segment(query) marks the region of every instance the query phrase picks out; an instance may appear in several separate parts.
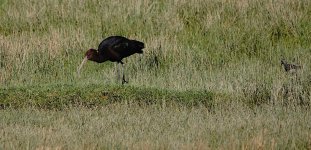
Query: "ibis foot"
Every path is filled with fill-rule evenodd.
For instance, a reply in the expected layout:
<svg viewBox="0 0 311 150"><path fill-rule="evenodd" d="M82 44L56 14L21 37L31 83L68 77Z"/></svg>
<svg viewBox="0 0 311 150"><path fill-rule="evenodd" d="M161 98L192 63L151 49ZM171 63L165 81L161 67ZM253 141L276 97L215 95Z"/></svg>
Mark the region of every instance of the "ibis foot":
<svg viewBox="0 0 311 150"><path fill-rule="evenodd" d="M125 76L123 75L122 80L122 84L123 86L126 82L127 83L129 82L125 80Z"/></svg>

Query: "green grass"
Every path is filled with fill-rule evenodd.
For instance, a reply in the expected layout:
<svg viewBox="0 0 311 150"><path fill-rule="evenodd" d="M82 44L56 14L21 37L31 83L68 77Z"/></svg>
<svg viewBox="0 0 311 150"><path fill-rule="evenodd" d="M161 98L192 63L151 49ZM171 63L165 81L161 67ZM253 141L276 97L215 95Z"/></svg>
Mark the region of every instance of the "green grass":
<svg viewBox="0 0 311 150"><path fill-rule="evenodd" d="M139 148L143 149L216 148L254 149L267 148L310 149L310 124L305 120L310 120L311 86L310 60L311 56L311 2L307 0L292 1L288 0L238 0L234 1L216 0L165 1L137 0L124 1L78 0L65 1L59 0L0 0L0 99L1 133L0 146L4 149L44 148L61 149ZM116 80L116 72L114 64L110 62L99 64L88 62L82 71L81 77L77 77L76 70L88 48L97 48L101 40L112 35L120 35L142 41L146 44L143 55L135 55L125 59L126 76L129 81L128 85L122 86ZM303 68L295 73L285 73L280 63L282 57L293 63L301 64ZM129 125L117 117L129 118L129 122L141 121L150 125L143 128L134 123ZM24 120L38 119L35 126L32 122L28 124L18 124ZM91 119L85 126L81 120L71 121L78 117ZM101 125L106 123L109 134L105 134ZM111 124L114 117L118 127L108 125L107 118ZM191 124L183 122L186 118L192 118ZM159 61L159 65L155 65L155 56ZM51 133L54 128L57 132Z"/></svg>
<svg viewBox="0 0 311 150"><path fill-rule="evenodd" d="M92 108L103 107L110 104L117 103L129 103L134 102L144 106L145 105L155 105L164 106L168 104L171 105L177 105L189 107L201 105L210 108L214 107L212 105L219 103L220 101L215 94L207 91L189 91L181 92L170 90L163 90L148 88L139 88L128 86L112 86L86 85L82 86L64 85L50 85L46 86L24 87L2 89L0 93L1 103L1 108L16 108L14 109L24 108L54 109L59 110L75 107L81 107Z"/></svg>
<svg viewBox="0 0 311 150"><path fill-rule="evenodd" d="M248 88L246 86L255 82L271 85L276 80L280 80L279 76L283 75L280 64L280 59L284 58L291 62L298 63L304 65L304 77L309 76L310 40L311 35L308 24L310 19L310 5L308 1L288 2L277 1L275 4L268 1L240 1L225 3L221 1L168 2L160 1L136 1L119 4L115 2L88 1L84 2L77 0L69 2L63 1L51 1L47 0L40 3L33 1L3 1L0 25L1 41L0 63L1 71L0 84L4 86L10 86L62 83L74 84L78 82L97 84L102 83L114 84L115 75L112 63L100 64L89 63L83 71L82 78L76 78L76 70L86 50L90 48L96 48L102 39L111 35L121 35L146 42L145 54L141 56L134 56L126 59L126 72L130 80L130 84L136 86L177 89L181 90L194 89L220 91L232 91L232 87ZM156 68L154 64L154 56L159 57L160 67Z"/></svg>

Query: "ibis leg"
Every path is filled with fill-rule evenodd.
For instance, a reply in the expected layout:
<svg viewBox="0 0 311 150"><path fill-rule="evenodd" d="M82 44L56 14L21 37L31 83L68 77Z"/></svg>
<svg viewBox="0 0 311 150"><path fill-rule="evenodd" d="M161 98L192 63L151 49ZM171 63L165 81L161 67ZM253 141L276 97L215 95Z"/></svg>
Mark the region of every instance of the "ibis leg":
<svg viewBox="0 0 311 150"><path fill-rule="evenodd" d="M116 72L117 82L119 82L121 78L120 77L120 68L119 63L115 63Z"/></svg>
<svg viewBox="0 0 311 150"><path fill-rule="evenodd" d="M124 64L120 64L122 65L122 84L127 83L129 82L125 80L125 76L124 73L125 75L124 70Z"/></svg>

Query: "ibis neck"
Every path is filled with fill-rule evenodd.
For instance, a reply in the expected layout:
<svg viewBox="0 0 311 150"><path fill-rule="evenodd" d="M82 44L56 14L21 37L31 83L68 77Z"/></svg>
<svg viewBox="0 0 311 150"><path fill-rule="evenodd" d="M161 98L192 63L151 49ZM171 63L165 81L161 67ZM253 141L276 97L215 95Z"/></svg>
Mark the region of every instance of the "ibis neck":
<svg viewBox="0 0 311 150"><path fill-rule="evenodd" d="M92 58L88 59L91 61L95 61L94 62L100 63L104 62L108 60L105 56L99 55L99 53L95 53Z"/></svg>

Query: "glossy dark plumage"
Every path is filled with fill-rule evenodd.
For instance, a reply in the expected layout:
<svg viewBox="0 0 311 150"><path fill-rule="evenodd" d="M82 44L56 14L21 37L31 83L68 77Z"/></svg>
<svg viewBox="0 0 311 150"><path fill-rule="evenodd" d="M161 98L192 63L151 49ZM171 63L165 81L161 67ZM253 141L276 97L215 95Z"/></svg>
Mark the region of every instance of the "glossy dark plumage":
<svg viewBox="0 0 311 150"><path fill-rule="evenodd" d="M87 54L85 54L88 59L89 60L94 61L100 63L104 62L108 60L114 62L122 63L123 65L122 59L126 57L130 56L136 53L143 53L142 49L144 48L144 43L139 41L127 39L127 38L120 36L112 36L103 40L99 45L98 50L92 49L91 49L85 53Z"/></svg>
<svg viewBox="0 0 311 150"><path fill-rule="evenodd" d="M122 64L123 64L122 59L132 55L136 53L140 53L139 54L143 53L142 49L145 47L144 43L136 40L131 40L127 38L120 36L110 36L102 41L98 46L98 50L94 49L90 49L85 53L85 57L78 69L78 76L80 73L80 71L84 63L88 60L93 61L98 63L102 63L106 61L116 62ZM126 82L125 81L124 76L124 72L123 75L123 79L122 83Z"/></svg>
<svg viewBox="0 0 311 150"><path fill-rule="evenodd" d="M144 43L134 40L130 40L124 37L118 36L111 36L102 41L98 47L99 55L109 56L111 56L107 59L111 61L116 61L122 63L122 59L136 53L143 53L142 49L144 48Z"/></svg>

